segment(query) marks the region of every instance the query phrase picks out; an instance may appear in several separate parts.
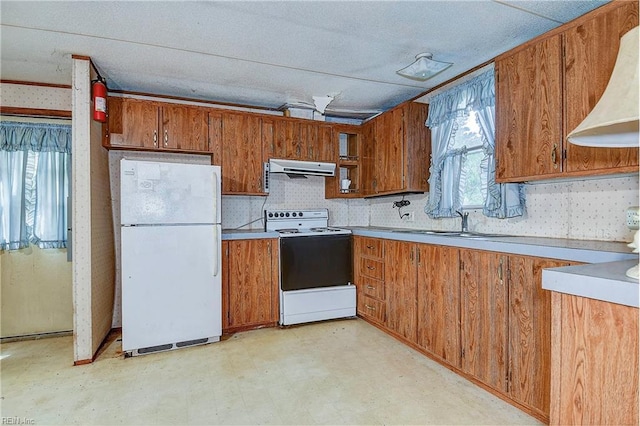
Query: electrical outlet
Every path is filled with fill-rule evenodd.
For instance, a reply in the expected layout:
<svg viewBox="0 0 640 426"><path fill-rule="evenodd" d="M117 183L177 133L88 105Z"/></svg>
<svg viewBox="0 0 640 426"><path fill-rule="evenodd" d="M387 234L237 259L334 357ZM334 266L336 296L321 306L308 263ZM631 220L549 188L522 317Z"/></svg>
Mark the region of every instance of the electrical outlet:
<svg viewBox="0 0 640 426"><path fill-rule="evenodd" d="M404 213L405 215L403 218L404 221L409 222L414 222L415 220L415 212L411 211L411 212Z"/></svg>
<svg viewBox="0 0 640 426"><path fill-rule="evenodd" d="M639 230L640 226L640 207L635 206L627 208L626 217L626 222L629 229Z"/></svg>

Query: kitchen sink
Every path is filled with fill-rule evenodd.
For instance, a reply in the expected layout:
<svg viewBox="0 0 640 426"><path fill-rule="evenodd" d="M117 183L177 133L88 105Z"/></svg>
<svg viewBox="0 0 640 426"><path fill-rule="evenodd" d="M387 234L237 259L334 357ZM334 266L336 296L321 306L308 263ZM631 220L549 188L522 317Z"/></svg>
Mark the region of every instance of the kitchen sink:
<svg viewBox="0 0 640 426"><path fill-rule="evenodd" d="M420 234L443 235L458 235L459 233L460 232L452 231L431 230L409 229L398 229L396 230L392 230L392 232L399 233L407 233Z"/></svg>
<svg viewBox="0 0 640 426"><path fill-rule="evenodd" d="M431 230L409 229L396 229L391 232L398 233L425 234L430 235L434 235L447 236L467 238L480 239L496 237L504 237L505 235L494 234L490 234L475 232L470 232L438 230Z"/></svg>

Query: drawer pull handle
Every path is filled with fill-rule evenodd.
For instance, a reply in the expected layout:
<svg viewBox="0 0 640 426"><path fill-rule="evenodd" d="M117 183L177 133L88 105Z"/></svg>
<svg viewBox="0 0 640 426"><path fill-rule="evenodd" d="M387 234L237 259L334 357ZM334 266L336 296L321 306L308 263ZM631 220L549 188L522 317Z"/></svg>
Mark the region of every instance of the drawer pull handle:
<svg viewBox="0 0 640 426"><path fill-rule="evenodd" d="M367 285L366 288L369 289L375 289L376 287L369 285Z"/></svg>
<svg viewBox="0 0 640 426"><path fill-rule="evenodd" d="M367 269L372 270L376 269L375 268L375 267L369 265L368 264Z"/></svg>
<svg viewBox="0 0 640 426"><path fill-rule="evenodd" d="M370 306L365 304L365 307L370 310L374 310L374 311L376 310L375 307Z"/></svg>
<svg viewBox="0 0 640 426"><path fill-rule="evenodd" d="M370 245L369 245L365 246L369 249L373 249L375 247Z"/></svg>

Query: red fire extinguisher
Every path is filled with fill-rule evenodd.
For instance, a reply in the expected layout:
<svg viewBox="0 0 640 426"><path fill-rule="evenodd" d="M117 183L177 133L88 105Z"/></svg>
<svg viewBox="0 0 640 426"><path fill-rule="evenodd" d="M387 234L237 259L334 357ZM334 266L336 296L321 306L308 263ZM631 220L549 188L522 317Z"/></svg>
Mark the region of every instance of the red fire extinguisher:
<svg viewBox="0 0 640 426"><path fill-rule="evenodd" d="M93 118L94 120L102 123L106 122L107 116L107 90L106 83L101 76L98 76L98 79L92 81L93 112Z"/></svg>

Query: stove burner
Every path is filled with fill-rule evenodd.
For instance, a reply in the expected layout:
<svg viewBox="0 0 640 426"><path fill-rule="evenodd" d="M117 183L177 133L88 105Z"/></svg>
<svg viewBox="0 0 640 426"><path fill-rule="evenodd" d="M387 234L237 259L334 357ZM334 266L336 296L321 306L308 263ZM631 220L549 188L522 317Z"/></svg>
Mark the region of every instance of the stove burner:
<svg viewBox="0 0 640 426"><path fill-rule="evenodd" d="M283 234L294 234L299 233L301 232L297 229L293 228L287 228L285 229L276 229L276 232Z"/></svg>
<svg viewBox="0 0 640 426"><path fill-rule="evenodd" d="M327 227L316 227L309 229L314 232L322 233L339 232L340 230L335 228Z"/></svg>

